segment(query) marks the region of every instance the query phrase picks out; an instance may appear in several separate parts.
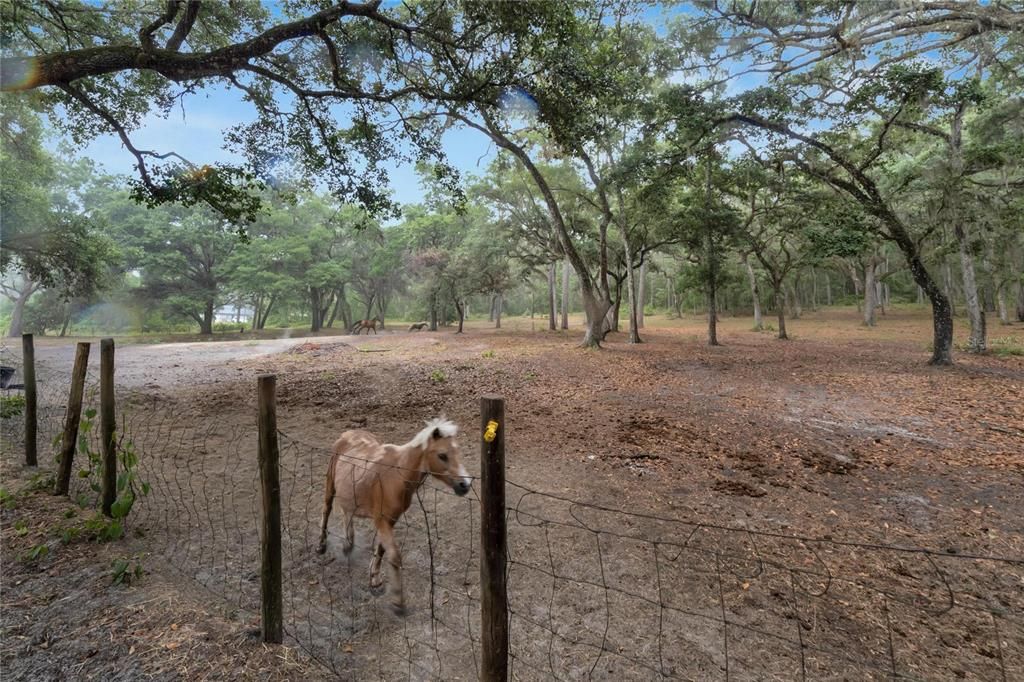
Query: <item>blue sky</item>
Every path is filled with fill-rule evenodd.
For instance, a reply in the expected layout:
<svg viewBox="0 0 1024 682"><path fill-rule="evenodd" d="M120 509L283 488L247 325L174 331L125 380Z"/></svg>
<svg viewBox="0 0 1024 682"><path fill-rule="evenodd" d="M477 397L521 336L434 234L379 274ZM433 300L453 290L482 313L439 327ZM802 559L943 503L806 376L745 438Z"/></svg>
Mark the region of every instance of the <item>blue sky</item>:
<svg viewBox="0 0 1024 682"><path fill-rule="evenodd" d="M136 148L162 153L173 150L198 165L220 161L240 161L240 157L224 149L224 131L232 125L254 120L256 110L242 99L240 91L209 86L184 100L184 115L180 106L167 118L152 114L146 117L140 127L130 135ZM444 149L450 161L464 173L482 173L497 151L487 137L475 130L460 129L447 132L444 138ZM108 172L134 176L134 157L124 149L117 135L107 134L96 138L83 148L75 151L77 155L89 158L98 163ZM394 165L390 167L393 196L401 203L413 203L422 200L423 192L413 166L408 164ZM51 146L55 149L60 140L52 139Z"/></svg>
<svg viewBox="0 0 1024 682"><path fill-rule="evenodd" d="M242 100L241 92L216 83L190 95L166 119L154 114L146 117L139 128L130 134L136 147L161 153L174 151L198 165L221 161L225 162L240 161L239 157L224 149L224 131L235 124L254 120L256 113L253 107ZM496 154L495 146L486 136L475 130L463 128L447 132L443 141L443 148L450 162L465 174L481 174ZM94 160L108 172L131 176L135 174L133 156L124 149L116 135L108 134L96 138L75 153ZM414 203L423 199L423 192L413 166L409 164L394 164L389 168L393 195L399 203ZM654 4L643 12L644 19L658 28L658 33L663 33L672 15L679 12L678 5L668 8ZM750 87L752 78L745 76L742 83L730 84L730 89ZM50 144L55 149L61 140L53 139Z"/></svg>

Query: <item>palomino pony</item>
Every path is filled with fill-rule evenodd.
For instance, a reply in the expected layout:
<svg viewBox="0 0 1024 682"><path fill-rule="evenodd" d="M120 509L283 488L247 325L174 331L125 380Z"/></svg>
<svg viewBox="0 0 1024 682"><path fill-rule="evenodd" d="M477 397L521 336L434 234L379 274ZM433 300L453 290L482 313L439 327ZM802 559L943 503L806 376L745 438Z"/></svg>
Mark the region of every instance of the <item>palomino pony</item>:
<svg viewBox="0 0 1024 682"><path fill-rule="evenodd" d="M348 555L354 544L353 518L359 517L372 519L377 531L377 540L370 563L370 586L375 589L384 584L379 572L382 558L386 558L389 568L389 599L396 613L404 613L404 599L401 574L401 555L395 539L394 526L410 505L414 495L427 476L431 475L449 485L461 497L469 491L472 481L461 462L456 438L458 427L443 417L432 420L410 441L403 445L384 444L372 433L362 430L345 431L335 443L327 472L319 547L318 553L326 552L327 525L335 498L341 507L344 532L343 551Z"/></svg>
<svg viewBox="0 0 1024 682"><path fill-rule="evenodd" d="M363 329L369 330L373 329L375 336L377 333L376 329L377 329L378 319L370 319L366 320L359 320L353 327L353 333L360 334ZM381 325L383 329L383 324L381 324Z"/></svg>

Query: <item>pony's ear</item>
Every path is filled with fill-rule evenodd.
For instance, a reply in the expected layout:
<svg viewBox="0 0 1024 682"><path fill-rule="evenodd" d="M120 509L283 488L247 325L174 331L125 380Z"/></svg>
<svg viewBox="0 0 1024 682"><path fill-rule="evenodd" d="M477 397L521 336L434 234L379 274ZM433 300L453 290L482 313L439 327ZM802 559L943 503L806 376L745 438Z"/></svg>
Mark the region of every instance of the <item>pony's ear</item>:
<svg viewBox="0 0 1024 682"><path fill-rule="evenodd" d="M435 439L441 439L442 435L441 431L439 427L435 427L435 428L432 433L432 438Z"/></svg>

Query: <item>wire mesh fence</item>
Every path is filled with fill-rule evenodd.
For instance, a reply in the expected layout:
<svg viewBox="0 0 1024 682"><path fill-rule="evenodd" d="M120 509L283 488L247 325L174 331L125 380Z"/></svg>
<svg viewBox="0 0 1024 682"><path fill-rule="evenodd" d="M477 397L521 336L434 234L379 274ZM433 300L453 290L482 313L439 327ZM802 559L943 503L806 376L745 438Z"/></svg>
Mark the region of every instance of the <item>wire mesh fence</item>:
<svg viewBox="0 0 1024 682"><path fill-rule="evenodd" d="M539 679L934 679L961 678L1011 680L1024 675L1024 592L1019 588L1024 569L1022 560L806 538L624 511L576 501L510 484L515 493L509 516L509 582L513 667Z"/></svg>
<svg viewBox="0 0 1024 682"><path fill-rule="evenodd" d="M510 678L522 680L791 679L1024 679L1024 560L788 535L618 509L551 494L511 480L507 485L508 558L506 568L510 622ZM379 539L370 523L356 522L355 547L346 553L340 520L331 521L327 553L317 554L325 480L332 452L328 443L309 443L283 425L279 432L285 624L286 637L342 679L427 680L479 679L481 658L480 503L475 487L463 498L429 476L394 529L401 552L407 614L393 614L384 596L370 586L369 567ZM131 510L129 537L153 557L217 596L227 612L257 628L260 602L260 494L256 425L236 426L179 413L172 404L119 391L118 438L122 446L139 455L138 477L150 489ZM68 381L45 368L36 368L40 386L40 462L53 461L46 447L61 431ZM94 475L73 476L72 497L95 506ZM92 367L86 383L86 415L95 407L99 374ZM4 439L18 438L18 419L3 419ZM83 432L88 449L99 450L98 428ZM85 460L74 469L88 472Z"/></svg>

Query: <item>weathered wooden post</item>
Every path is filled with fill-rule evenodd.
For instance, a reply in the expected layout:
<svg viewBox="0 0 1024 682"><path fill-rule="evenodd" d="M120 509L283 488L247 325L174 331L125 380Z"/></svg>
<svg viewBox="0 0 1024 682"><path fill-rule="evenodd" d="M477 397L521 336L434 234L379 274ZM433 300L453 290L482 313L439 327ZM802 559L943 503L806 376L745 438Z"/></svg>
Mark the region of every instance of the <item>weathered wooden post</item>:
<svg viewBox="0 0 1024 682"><path fill-rule="evenodd" d="M276 422L276 377L272 375L258 376L258 395L259 465L262 488L263 509L261 543L261 625L263 642L281 643L283 639L283 608L282 563L280 485L279 476L279 453Z"/></svg>
<svg viewBox="0 0 1024 682"><path fill-rule="evenodd" d="M509 629L506 576L507 539L506 535L504 437L506 429L503 398L495 395L486 395L481 398L481 544L482 551L481 566L482 660L481 676L485 682L506 682L508 670Z"/></svg>
<svg viewBox="0 0 1024 682"><path fill-rule="evenodd" d="M68 495L74 454L77 444L79 425L81 415L85 380L87 371L90 348L90 342L79 342L77 346L68 405L64 427L62 444L54 495Z"/></svg>
<svg viewBox="0 0 1024 682"><path fill-rule="evenodd" d="M37 427L38 423L37 410L37 391L34 356L34 343L32 334L22 334L23 346L23 362L25 409L25 460L27 466L37 466Z"/></svg>
<svg viewBox="0 0 1024 682"><path fill-rule="evenodd" d="M101 354L100 419L103 460L101 492L102 510L107 517L112 516L112 506L116 498L117 463L115 437L116 422L115 411L114 376L115 347L113 338L101 339Z"/></svg>

